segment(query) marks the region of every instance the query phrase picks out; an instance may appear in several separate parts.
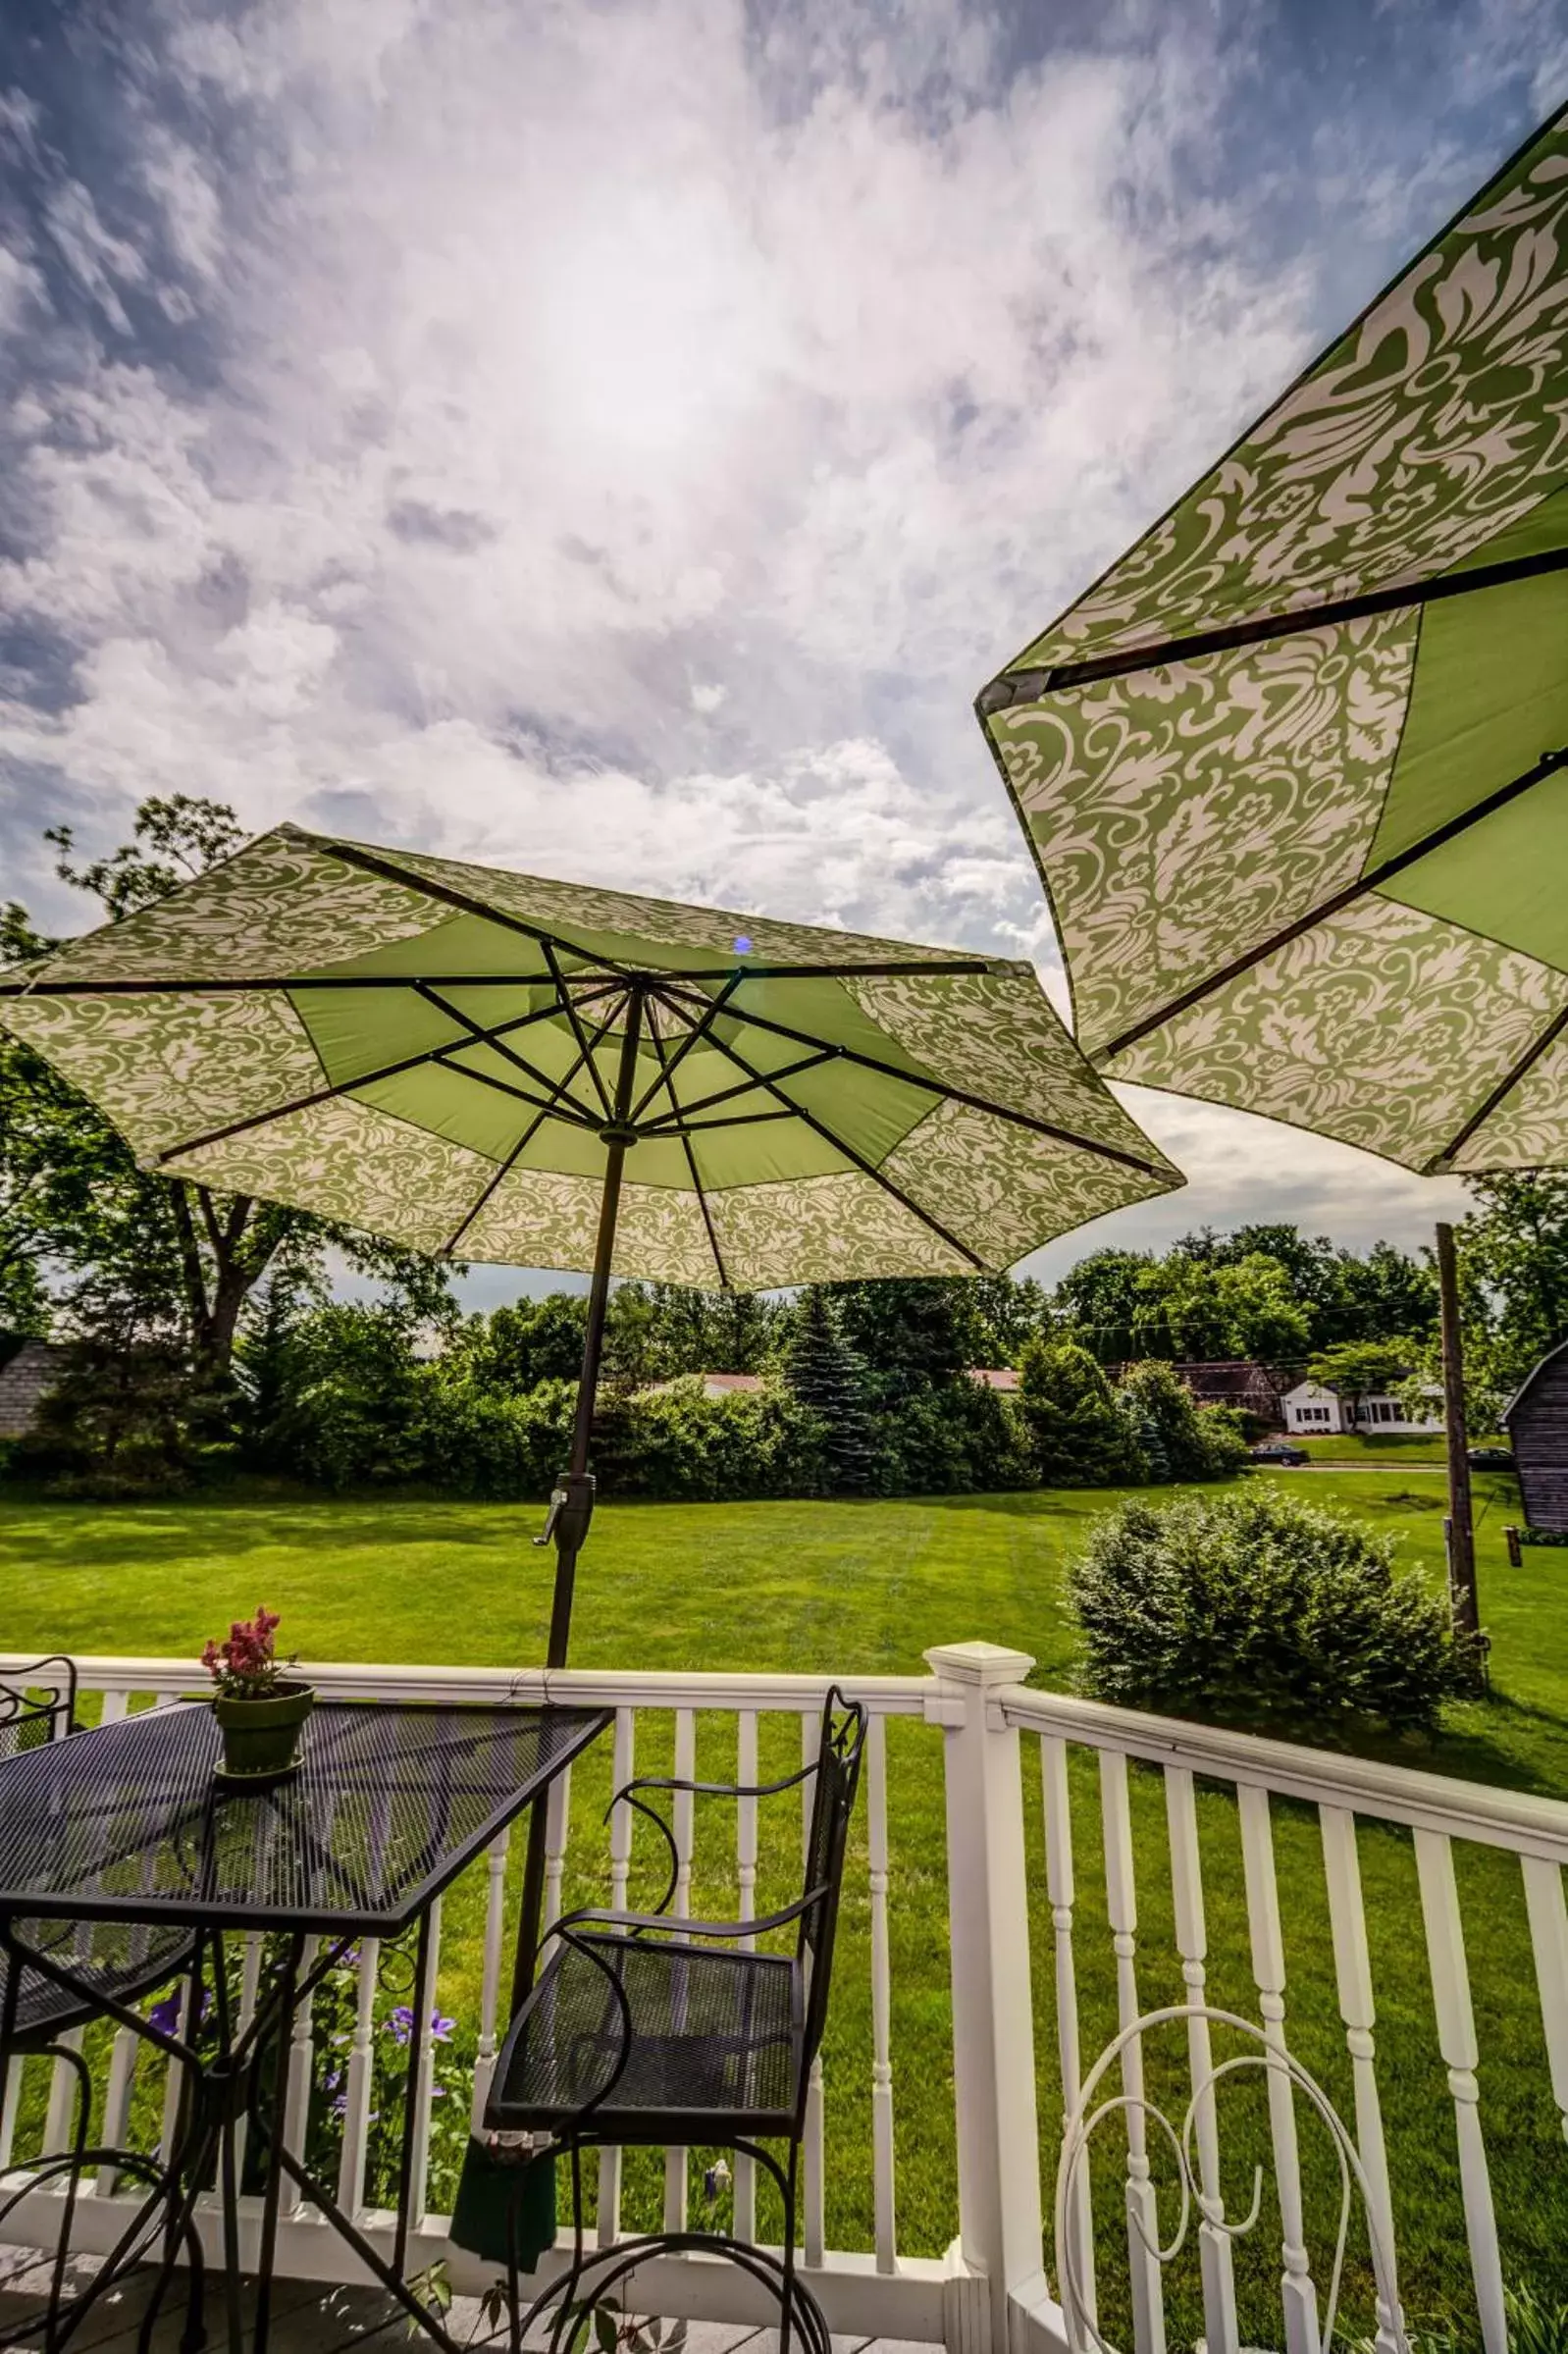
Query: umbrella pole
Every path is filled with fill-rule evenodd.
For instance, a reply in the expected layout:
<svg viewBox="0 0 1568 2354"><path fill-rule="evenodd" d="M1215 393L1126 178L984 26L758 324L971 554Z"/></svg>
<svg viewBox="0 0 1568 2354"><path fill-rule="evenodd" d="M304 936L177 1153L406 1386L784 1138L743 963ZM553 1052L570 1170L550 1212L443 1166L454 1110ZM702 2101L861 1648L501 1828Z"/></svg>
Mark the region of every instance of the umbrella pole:
<svg viewBox="0 0 1568 2354"><path fill-rule="evenodd" d="M595 1486L588 1463L602 1353L611 1270L626 1151L638 1138L629 1124L635 1086L637 1046L642 1015L642 989L632 986L616 1085L615 1118L601 1133L607 1150L569 1461L556 1486L543 1543L552 1537L557 1549L546 1670L565 1667L568 1649L577 1558L586 1538L593 1509ZM531 1811L512 1990L514 2013L532 1984L540 1940L546 1858L547 1800L540 1799Z"/></svg>

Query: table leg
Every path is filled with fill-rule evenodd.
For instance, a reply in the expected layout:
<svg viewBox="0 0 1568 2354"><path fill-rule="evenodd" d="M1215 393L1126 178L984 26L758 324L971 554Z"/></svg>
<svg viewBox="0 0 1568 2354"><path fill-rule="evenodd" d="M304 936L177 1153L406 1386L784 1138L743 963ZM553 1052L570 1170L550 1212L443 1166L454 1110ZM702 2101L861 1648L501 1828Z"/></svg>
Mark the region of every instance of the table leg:
<svg viewBox="0 0 1568 2354"><path fill-rule="evenodd" d="M410 2224L418 2103L417 2094L424 2040L430 2022L426 2016L431 1919L429 1909L420 1917L415 1959L413 2000L411 2004L398 2202L392 2268L401 2278L405 2272Z"/></svg>
<svg viewBox="0 0 1568 2354"><path fill-rule="evenodd" d="M268 2149L261 2236L257 2268L253 2354L266 2354L270 2322L271 2287L276 2255L280 2201L286 2155L285 2140L287 2119L289 2042L305 1941L302 1933L289 1937L276 2007L276 2054L271 2124L268 2129Z"/></svg>
<svg viewBox="0 0 1568 2354"><path fill-rule="evenodd" d="M227 1977L227 1960L221 1932L214 1932L212 1940L215 2012L221 2058L222 2097L220 2119L220 2191L224 2250L226 2318L230 2354L243 2354L243 2321L239 2282L240 2269L237 2201L236 2130L238 2121L235 2101L238 2080L235 2065L233 2024Z"/></svg>

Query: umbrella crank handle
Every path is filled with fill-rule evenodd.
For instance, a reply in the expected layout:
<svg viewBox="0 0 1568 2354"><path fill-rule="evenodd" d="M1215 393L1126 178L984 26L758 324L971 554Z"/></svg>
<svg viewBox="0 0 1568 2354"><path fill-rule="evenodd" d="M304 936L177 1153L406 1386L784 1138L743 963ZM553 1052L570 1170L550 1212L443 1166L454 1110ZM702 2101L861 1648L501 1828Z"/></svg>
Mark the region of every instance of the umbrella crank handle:
<svg viewBox="0 0 1568 2354"><path fill-rule="evenodd" d="M577 1554L586 1539L594 1507L596 1482L591 1474L560 1474L550 1496L544 1530L531 1541L538 1547L553 1542L559 1551Z"/></svg>

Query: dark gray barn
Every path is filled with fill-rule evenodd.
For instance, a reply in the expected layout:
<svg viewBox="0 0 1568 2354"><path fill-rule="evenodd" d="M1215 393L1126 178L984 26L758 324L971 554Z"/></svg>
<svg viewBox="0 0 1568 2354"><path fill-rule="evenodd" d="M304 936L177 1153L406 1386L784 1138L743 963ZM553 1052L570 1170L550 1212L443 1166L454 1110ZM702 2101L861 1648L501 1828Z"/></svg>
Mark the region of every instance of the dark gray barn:
<svg viewBox="0 0 1568 2354"><path fill-rule="evenodd" d="M1567 1340L1546 1354L1537 1365L1501 1415L1516 1458L1526 1524L1534 1528L1568 1532L1568 1344Z"/></svg>

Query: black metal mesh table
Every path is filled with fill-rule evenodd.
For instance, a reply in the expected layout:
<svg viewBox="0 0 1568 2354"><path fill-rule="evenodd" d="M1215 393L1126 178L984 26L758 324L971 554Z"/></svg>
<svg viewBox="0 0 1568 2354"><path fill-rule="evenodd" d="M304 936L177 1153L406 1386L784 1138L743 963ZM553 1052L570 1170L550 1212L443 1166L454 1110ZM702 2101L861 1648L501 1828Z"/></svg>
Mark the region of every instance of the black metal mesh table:
<svg viewBox="0 0 1568 2354"><path fill-rule="evenodd" d="M305 1726L299 1774L263 1792L237 1793L213 1783L221 1740L211 1707L196 1702L153 1709L0 1762L0 1910L64 1918L165 1919L200 1927L396 1936L612 1718L604 1709L496 1704L320 1701Z"/></svg>
<svg viewBox="0 0 1568 2354"><path fill-rule="evenodd" d="M155 2309L173 2273L179 2240L194 2250L192 2222L203 2185L220 2170L232 2348L238 2354L236 2128L247 2115L268 2146L254 2343L264 2348L281 2186L287 2174L448 2354L458 2349L404 2282L415 2101L405 2098L402 2186L392 2263L389 2267L285 2142L287 2071L277 2059L261 2115L264 2053L286 2050L297 2007L332 1961L356 1937L388 1940L418 1924L417 1985L424 1986L433 1900L612 1721L612 1710L513 1704L320 1701L305 1725L298 1774L262 1790L238 1792L215 1781L221 1738L211 1707L195 1702L157 1708L0 1760L0 1942L15 1975L24 1964L68 1985L70 1941L61 1923L177 1923L196 1932L195 1972L206 1966L216 2016L216 2055L112 2001L98 2004L180 2064L186 2080L178 2157L158 2177L143 2214L161 2201L170 2216ZM270 1989L246 2027L231 2020L223 1941L226 1930L269 1932ZM417 2003L406 2045L411 2088L427 2023ZM186 2333L192 2347L201 2341L197 2277Z"/></svg>

